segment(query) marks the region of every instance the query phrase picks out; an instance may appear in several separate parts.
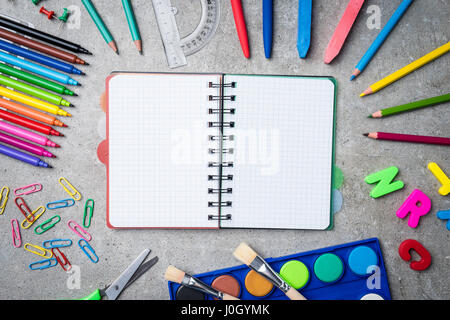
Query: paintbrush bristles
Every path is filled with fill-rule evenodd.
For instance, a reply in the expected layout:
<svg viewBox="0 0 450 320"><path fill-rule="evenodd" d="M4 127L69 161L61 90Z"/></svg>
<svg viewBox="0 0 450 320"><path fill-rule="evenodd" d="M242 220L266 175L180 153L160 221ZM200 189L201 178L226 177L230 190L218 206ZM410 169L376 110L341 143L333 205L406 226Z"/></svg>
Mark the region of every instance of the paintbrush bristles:
<svg viewBox="0 0 450 320"><path fill-rule="evenodd" d="M178 283L181 283L185 276L185 272L176 268L175 266L169 265L167 269L165 274L165 278L166 280Z"/></svg>
<svg viewBox="0 0 450 320"><path fill-rule="evenodd" d="M243 242L237 247L233 253L234 256L239 260L247 265L250 265L257 256L257 253L250 247L247 244Z"/></svg>

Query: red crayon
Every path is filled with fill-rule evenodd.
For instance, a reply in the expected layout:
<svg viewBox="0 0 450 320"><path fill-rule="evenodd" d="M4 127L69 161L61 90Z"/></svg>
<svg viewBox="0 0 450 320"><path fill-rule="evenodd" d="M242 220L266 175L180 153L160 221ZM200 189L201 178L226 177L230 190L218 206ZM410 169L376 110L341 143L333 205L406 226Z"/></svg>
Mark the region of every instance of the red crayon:
<svg viewBox="0 0 450 320"><path fill-rule="evenodd" d="M231 3L235 22L238 35L240 42L244 55L247 59L250 58L250 52L248 38L247 30L244 15L241 0L231 0Z"/></svg>
<svg viewBox="0 0 450 320"><path fill-rule="evenodd" d="M6 111L0 109L0 119L3 119L10 122L24 127L33 130L40 132L47 135L63 136L64 135L49 126L48 126L32 120L16 115Z"/></svg>

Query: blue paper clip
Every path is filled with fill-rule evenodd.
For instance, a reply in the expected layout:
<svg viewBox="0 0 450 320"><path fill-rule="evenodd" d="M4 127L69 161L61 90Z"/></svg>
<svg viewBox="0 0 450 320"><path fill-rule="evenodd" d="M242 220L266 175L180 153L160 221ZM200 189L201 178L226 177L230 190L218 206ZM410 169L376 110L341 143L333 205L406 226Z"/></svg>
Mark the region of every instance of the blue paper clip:
<svg viewBox="0 0 450 320"><path fill-rule="evenodd" d="M93 263L97 263L99 260L98 256L96 255L94 250L85 239L81 239L77 242L79 246L86 255ZM85 249L86 248L88 248L91 254L88 253ZM82 244L84 241L84 245Z"/></svg>
<svg viewBox="0 0 450 320"><path fill-rule="evenodd" d="M72 240L70 239L54 239L50 240L47 240L42 243L43 248L49 249L56 248L68 247L72 245Z"/></svg>
<svg viewBox="0 0 450 320"><path fill-rule="evenodd" d="M57 259L55 258L49 258L51 259L46 259L32 263L29 265L29 269L32 270L41 270L53 267L57 265L58 263Z"/></svg>
<svg viewBox="0 0 450 320"><path fill-rule="evenodd" d="M74 200L69 198L70 199L65 199L47 203L46 206L46 208L50 210L62 208L73 206L75 203L75 201ZM52 206L55 205L57 206Z"/></svg>

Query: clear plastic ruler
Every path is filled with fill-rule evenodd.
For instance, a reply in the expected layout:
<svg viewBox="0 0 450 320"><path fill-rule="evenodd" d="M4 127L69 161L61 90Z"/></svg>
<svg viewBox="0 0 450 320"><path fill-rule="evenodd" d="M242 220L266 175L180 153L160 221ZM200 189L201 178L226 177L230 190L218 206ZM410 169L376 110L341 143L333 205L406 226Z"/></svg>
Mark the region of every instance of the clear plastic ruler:
<svg viewBox="0 0 450 320"><path fill-rule="evenodd" d="M156 19L163 43L169 67L174 68L186 65L187 61L186 57L199 51L207 45L213 37L219 24L220 18L220 7L219 0L200 0L202 13L199 24L191 34L181 39L178 27L176 22L175 15L178 14L177 9L173 7L170 0L152 0Z"/></svg>

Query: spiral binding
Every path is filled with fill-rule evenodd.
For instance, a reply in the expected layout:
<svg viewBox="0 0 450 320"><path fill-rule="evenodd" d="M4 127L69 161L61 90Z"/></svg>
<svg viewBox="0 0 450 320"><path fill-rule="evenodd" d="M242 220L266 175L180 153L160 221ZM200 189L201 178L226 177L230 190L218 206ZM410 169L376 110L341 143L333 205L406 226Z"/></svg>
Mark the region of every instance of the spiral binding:
<svg viewBox="0 0 450 320"><path fill-rule="evenodd" d="M208 101L213 102L219 102L219 106L215 108L208 108L208 114L214 115L218 115L218 121L212 121L208 122L208 128L219 128L219 135L209 135L209 141L216 141L220 144L218 148L209 148L209 154L218 154L221 160L217 162L209 162L208 167L218 169L218 174L208 174L208 181L217 181L218 188L208 188L208 194L216 194L218 197L218 201L208 201L208 207L213 208L218 208L219 212L218 214L212 214L208 216L208 220L232 220L232 214L222 214L222 209L232 207L232 201L222 201L222 194L232 194L232 188L223 187L224 182L233 180L233 174L224 174L224 169L228 169L233 167L234 163L230 161L223 161L223 154L233 154L233 148L224 148L223 141L234 141L234 135L224 135L224 128L235 128L235 121L224 121L224 115L233 115L236 113L236 109L232 107L228 108L224 108L224 102L227 101L233 102L237 100L235 95L224 95L224 88L236 88L236 82L224 83L217 83L209 82L207 87L219 89L220 95L208 95Z"/></svg>

